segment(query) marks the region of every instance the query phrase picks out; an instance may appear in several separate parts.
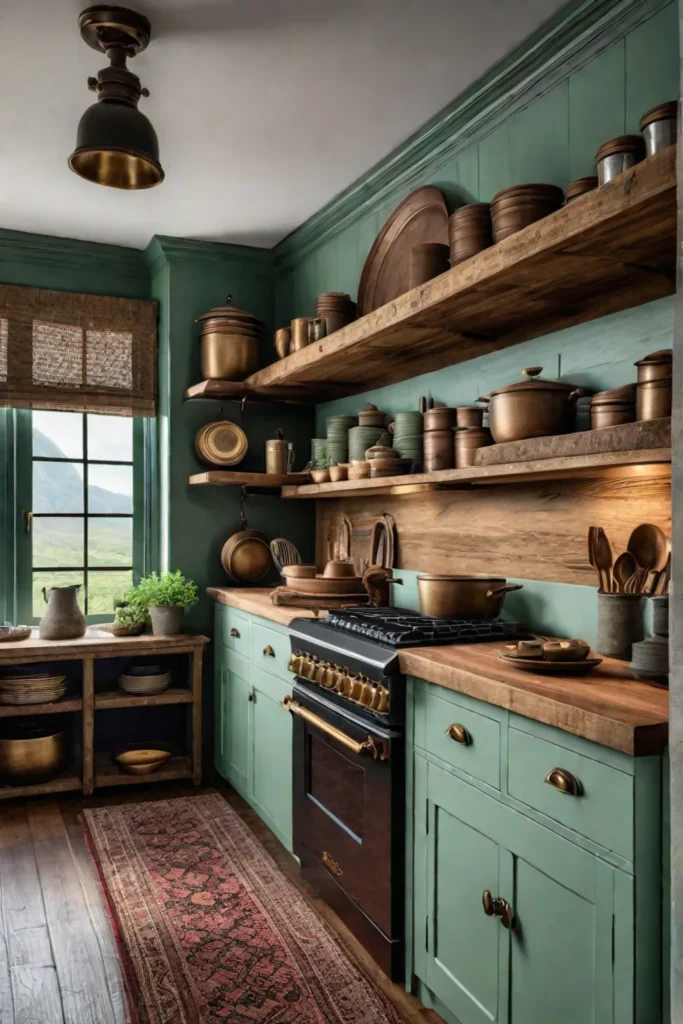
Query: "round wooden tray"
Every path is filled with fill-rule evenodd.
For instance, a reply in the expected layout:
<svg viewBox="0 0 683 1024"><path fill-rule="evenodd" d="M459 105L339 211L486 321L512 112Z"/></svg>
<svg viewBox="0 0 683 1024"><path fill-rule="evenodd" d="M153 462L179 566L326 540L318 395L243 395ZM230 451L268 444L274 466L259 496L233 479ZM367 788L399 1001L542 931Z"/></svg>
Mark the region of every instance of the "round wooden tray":
<svg viewBox="0 0 683 1024"><path fill-rule="evenodd" d="M502 652L501 659L523 671L552 675L577 675L588 674L602 662L602 658L588 658L576 661L547 660L540 658L527 658L513 657Z"/></svg>
<svg viewBox="0 0 683 1024"><path fill-rule="evenodd" d="M416 245L427 242L434 242L448 245L448 214L444 198L440 190L432 186L423 186L408 195L393 212L376 239L365 262L359 285L357 307L359 316L363 316L396 298L409 290L411 251Z"/></svg>

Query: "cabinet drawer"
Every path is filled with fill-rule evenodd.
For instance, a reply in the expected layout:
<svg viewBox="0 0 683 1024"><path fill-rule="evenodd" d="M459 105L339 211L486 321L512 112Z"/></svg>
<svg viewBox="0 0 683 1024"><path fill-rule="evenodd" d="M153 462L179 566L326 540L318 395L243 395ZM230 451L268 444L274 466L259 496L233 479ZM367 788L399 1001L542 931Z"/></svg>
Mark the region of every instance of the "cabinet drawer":
<svg viewBox="0 0 683 1024"><path fill-rule="evenodd" d="M426 693L425 714L425 749L454 767L491 786L500 789L500 724L497 720L463 707L441 697L430 688Z"/></svg>
<svg viewBox="0 0 683 1024"><path fill-rule="evenodd" d="M509 737L508 791L509 795L629 861L633 861L633 776L561 746L510 726ZM577 796L564 792L544 780L553 769L560 769L578 781L580 790Z"/></svg>
<svg viewBox="0 0 683 1024"><path fill-rule="evenodd" d="M281 633L257 622L251 622L251 634L250 657L253 664L279 676L289 683L294 678L288 670L291 650L289 635Z"/></svg>
<svg viewBox="0 0 683 1024"><path fill-rule="evenodd" d="M248 617L230 608L228 617L223 627L223 641L229 648L240 653L245 657L249 657L250 628L251 624Z"/></svg>

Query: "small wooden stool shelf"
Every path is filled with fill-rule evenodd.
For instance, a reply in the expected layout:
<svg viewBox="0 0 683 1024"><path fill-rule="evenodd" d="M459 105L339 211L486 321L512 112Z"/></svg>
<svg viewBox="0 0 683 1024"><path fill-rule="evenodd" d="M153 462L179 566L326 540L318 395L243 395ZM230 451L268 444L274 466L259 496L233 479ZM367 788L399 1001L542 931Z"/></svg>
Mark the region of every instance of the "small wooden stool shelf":
<svg viewBox="0 0 683 1024"><path fill-rule="evenodd" d="M189 476L189 484L193 486L235 486L273 488L281 487L286 485L297 486L307 484L309 479L306 473L275 474L258 473L224 470L211 470Z"/></svg>
<svg viewBox="0 0 683 1024"><path fill-rule="evenodd" d="M94 788L158 782L180 779L192 779L197 786L201 781L201 702L203 647L210 640L200 635L118 637L90 631L82 638L65 641L43 641L36 637L0 647L0 675L14 666L62 662L80 663L82 675L82 695L75 695L72 688L61 700L47 704L18 706L0 705L0 717L28 717L82 711L82 765L71 764L58 776L45 783L25 786L0 785L0 800L11 798L81 790L86 795L92 794ZM141 776L122 774L109 753L95 752L95 713L113 709L150 708L173 704L191 707L190 737L190 754L171 757L159 771ZM188 670L187 687L176 685L157 695L130 695L111 682L95 693L95 664L98 660L133 659L140 657L166 657L188 654Z"/></svg>

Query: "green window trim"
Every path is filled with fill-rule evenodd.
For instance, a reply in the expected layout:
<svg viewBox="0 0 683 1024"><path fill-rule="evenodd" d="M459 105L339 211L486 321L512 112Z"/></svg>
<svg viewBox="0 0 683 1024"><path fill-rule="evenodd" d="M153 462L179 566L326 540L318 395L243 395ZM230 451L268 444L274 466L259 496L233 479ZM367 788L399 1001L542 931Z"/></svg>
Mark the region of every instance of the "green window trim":
<svg viewBox="0 0 683 1024"><path fill-rule="evenodd" d="M33 464L32 439L32 416L30 410L0 409L0 600L0 620L35 625L40 619L33 615L32 600L33 574L31 532L27 531L25 512L32 512L32 486ZM133 422L133 539L133 580L136 584L141 577L159 566L155 524L158 507L157 482L156 420L135 418ZM68 462L83 462L84 471L84 507L82 513L74 513L73 518L84 517L84 545L87 545L87 504L88 464L86 460L87 414L83 414L84 446L82 459L64 459ZM114 612L113 607L111 612L86 615L89 625L112 620ZM92 566L91 571L128 571L124 566L108 567ZM119 516L89 513L91 518L110 518ZM112 460L89 460L91 466ZM76 566L64 569L78 573L81 569ZM87 565L87 555L84 549L84 565ZM132 464L123 459L120 465Z"/></svg>

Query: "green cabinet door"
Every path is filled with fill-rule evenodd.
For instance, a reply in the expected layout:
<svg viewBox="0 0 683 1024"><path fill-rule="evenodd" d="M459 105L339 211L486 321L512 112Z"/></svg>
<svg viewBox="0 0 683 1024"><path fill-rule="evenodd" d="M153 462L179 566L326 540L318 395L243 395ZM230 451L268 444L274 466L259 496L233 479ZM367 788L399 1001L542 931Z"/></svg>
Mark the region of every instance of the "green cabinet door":
<svg viewBox="0 0 683 1024"><path fill-rule="evenodd" d="M292 851L292 716L281 704L282 699L292 688L273 675L253 668L252 737L252 760L250 770L250 798L256 810L287 848Z"/></svg>
<svg viewBox="0 0 683 1024"><path fill-rule="evenodd" d="M226 678L227 672L221 646L217 645L215 652L213 693L214 701L214 766L221 776L226 776L224 731L226 695Z"/></svg>
<svg viewBox="0 0 683 1024"><path fill-rule="evenodd" d="M628 1024L614 1017L613 931L629 928L633 905L624 899L615 904L616 869L447 772L416 757L416 792L424 796L425 828L416 827L415 859L416 903L420 904L419 885L424 884L424 926L416 916L415 943L425 942L425 955L416 956L416 967L422 980L461 1024L532 1024ZM514 928L507 930L499 917L485 915L482 897L485 890L509 903L515 916ZM617 971L620 985L633 985L633 962L624 960Z"/></svg>
<svg viewBox="0 0 683 1024"><path fill-rule="evenodd" d="M248 680L233 670L225 670L223 718L223 756L224 774L243 794L247 793L248 787L251 692Z"/></svg>

